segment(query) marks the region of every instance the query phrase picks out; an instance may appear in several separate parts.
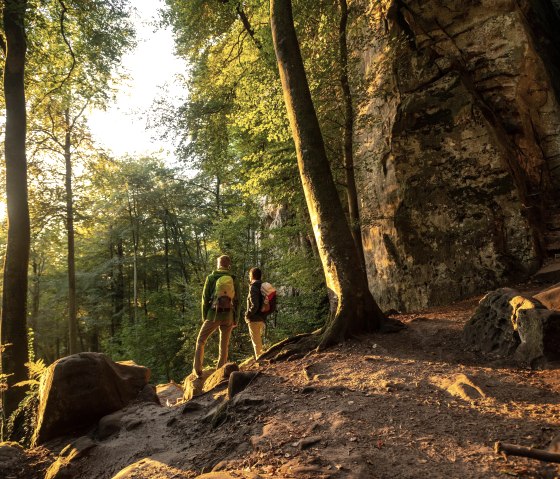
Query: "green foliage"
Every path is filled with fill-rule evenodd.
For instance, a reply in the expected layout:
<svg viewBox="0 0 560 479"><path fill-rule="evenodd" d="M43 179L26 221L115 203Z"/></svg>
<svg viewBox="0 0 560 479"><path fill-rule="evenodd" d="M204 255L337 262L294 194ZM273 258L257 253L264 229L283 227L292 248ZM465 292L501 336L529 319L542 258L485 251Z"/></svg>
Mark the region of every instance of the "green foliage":
<svg viewBox="0 0 560 479"><path fill-rule="evenodd" d="M10 416L7 422L7 432L6 436L21 443L26 447L30 446L32 437L37 421L37 417L39 402L39 389L41 377L46 372L46 366L43 360L39 359L38 361L29 361L26 365L28 372L28 380L22 381L17 383L12 387L21 387L26 388L26 393L24 398L20 403L17 408Z"/></svg>
<svg viewBox="0 0 560 479"><path fill-rule="evenodd" d="M29 193L33 234L30 268L29 323L35 336L30 341L37 357L49 364L67 353L67 281L65 211L66 195L61 179L63 152L61 146L67 132L71 135L75 218L79 348L108 353L114 360L131 359L152 369L153 381L182 380L189 371L200 322L200 297L205 277L215 266L215 257L229 253L242 290L240 321L231 338L230 357L240 361L253 353L243 319L248 269L258 265L280 293L276 327L268 327L266 339L268 345L289 335L320 328L328 312L328 300L319 258L316 253L273 52L266 1L252 0L241 2L195 0L183 1L168 0L164 20L174 28L177 52L189 62L188 98L178 109L162 102L156 114L163 133L177 139L181 167L171 167L158 157L113 159L96 148L85 123L89 105L104 107L112 97L114 85L124 78L118 68L123 53L134 43L125 0L69 2L60 30L61 4L33 2L29 31L30 179ZM337 8L334 2L296 2L296 22L310 77L310 83L334 169L338 174L341 131L337 57ZM207 363L217 356L217 341L211 339L206 348ZM30 395L25 407L33 405Z"/></svg>

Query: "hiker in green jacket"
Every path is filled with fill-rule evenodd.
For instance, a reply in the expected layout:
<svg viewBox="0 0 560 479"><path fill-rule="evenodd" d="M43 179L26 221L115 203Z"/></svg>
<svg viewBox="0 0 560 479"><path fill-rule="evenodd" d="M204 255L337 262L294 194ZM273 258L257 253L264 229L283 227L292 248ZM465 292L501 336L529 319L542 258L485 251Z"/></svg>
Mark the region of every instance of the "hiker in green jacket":
<svg viewBox="0 0 560 479"><path fill-rule="evenodd" d="M239 288L235 276L230 273L231 263L230 256L222 255L217 260L217 269L207 276L202 295L201 307L203 323L198 335L193 365L193 373L198 377L202 376L204 349L206 342L211 334L218 329L220 333L219 356L217 368L221 367L227 362L229 342L232 330L236 325L237 312L239 308Z"/></svg>

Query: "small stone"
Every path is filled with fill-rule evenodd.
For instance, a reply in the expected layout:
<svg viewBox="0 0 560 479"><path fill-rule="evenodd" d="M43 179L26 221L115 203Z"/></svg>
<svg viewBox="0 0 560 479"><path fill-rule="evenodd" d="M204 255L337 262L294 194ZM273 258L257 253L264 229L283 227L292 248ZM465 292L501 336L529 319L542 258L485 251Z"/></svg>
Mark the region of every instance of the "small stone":
<svg viewBox="0 0 560 479"><path fill-rule="evenodd" d="M299 443L299 448L302 450L306 449L320 442L322 437L318 436L312 436L302 439Z"/></svg>

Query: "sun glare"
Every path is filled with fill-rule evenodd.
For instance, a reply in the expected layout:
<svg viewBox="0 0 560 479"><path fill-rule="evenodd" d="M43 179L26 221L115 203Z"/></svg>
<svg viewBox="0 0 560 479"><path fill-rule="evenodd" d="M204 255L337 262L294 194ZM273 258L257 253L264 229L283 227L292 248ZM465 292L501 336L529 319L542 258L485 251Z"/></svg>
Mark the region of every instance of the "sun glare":
<svg viewBox="0 0 560 479"><path fill-rule="evenodd" d="M6 219L7 213L7 207L6 202L2 200L1 202L0 200L0 224L4 223Z"/></svg>

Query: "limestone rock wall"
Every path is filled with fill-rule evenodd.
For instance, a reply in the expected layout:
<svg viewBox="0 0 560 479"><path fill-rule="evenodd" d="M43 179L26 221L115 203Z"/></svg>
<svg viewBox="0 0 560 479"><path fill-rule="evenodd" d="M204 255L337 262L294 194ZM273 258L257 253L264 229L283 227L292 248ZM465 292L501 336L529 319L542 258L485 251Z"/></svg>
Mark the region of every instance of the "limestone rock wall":
<svg viewBox="0 0 560 479"><path fill-rule="evenodd" d="M357 158L357 178L361 204L362 229L370 287L381 306L410 310L452 301L533 273L547 253L546 230L547 214L559 207L560 173L560 76L553 65L560 65L554 28L557 14L552 1L500 0L356 0L350 4L354 11L351 40L357 61L353 84L358 101L356 134Z"/></svg>

